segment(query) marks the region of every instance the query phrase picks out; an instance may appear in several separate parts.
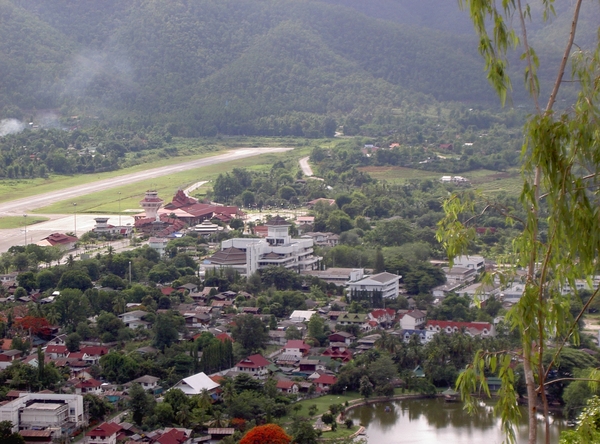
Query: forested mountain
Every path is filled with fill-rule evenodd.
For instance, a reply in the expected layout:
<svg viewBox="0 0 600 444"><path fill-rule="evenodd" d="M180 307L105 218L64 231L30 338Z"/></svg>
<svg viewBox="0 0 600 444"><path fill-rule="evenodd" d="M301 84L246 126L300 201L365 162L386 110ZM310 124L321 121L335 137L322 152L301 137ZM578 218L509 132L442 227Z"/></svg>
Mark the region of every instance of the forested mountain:
<svg viewBox="0 0 600 444"><path fill-rule="evenodd" d="M452 8L442 0L417 2L376 0L372 2L287 0L168 0L96 1L54 0L0 0L0 118L28 118L38 109L59 109L62 116L76 115L95 116L108 123L128 121L131 125L165 125L173 135L251 134L320 136L329 134L349 116L366 122L395 108L405 109L437 101L460 101L471 105L493 103L493 94L485 79L472 32L464 31L468 21L452 1ZM425 10L434 11L429 20Z"/></svg>

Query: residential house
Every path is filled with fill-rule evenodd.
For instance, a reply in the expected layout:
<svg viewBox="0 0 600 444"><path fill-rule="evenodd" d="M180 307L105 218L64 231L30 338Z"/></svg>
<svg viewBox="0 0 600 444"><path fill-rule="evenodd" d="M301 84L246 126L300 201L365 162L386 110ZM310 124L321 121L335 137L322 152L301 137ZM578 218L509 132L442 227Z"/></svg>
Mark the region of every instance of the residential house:
<svg viewBox="0 0 600 444"><path fill-rule="evenodd" d="M322 247L336 247L339 243L339 235L331 232L307 232L300 236L304 239L308 239L312 240L315 245Z"/></svg>
<svg viewBox="0 0 600 444"><path fill-rule="evenodd" d="M339 331L333 333L328 336L330 343L336 342L340 342L344 343L348 346L349 346L356 340L355 336L348 332L343 331Z"/></svg>
<svg viewBox="0 0 600 444"><path fill-rule="evenodd" d="M254 377L260 379L265 379L268 374L268 366L272 364L260 354L256 354L247 357L236 364L235 370L239 372L243 372L249 374Z"/></svg>
<svg viewBox="0 0 600 444"><path fill-rule="evenodd" d="M370 319L377 322L377 324L383 328L390 328L394 322L396 317L396 312L392 309L388 308L386 309L379 309L373 310L368 314Z"/></svg>
<svg viewBox="0 0 600 444"><path fill-rule="evenodd" d="M141 319L149 313L141 310L136 310L134 311L128 312L121 314L118 316L125 325L127 327L131 329L136 329L139 327L145 329L149 328L149 323Z"/></svg>
<svg viewBox="0 0 600 444"><path fill-rule="evenodd" d="M424 328L426 321L426 314L417 309L411 310L403 314L400 320L400 325L403 330L415 330Z"/></svg>
<svg viewBox="0 0 600 444"><path fill-rule="evenodd" d="M469 322L447 321L430 320L427 321L426 328L429 341L431 336L440 332L450 334L462 331L466 334L471 336L490 337L495 337L495 328L493 324L485 322Z"/></svg>
<svg viewBox="0 0 600 444"><path fill-rule="evenodd" d="M148 375L143 376L138 378L131 381L129 384L137 383L141 385L146 391L151 391L152 393L156 393L156 391L162 389L158 384L159 379L160 378Z"/></svg>
<svg viewBox="0 0 600 444"><path fill-rule="evenodd" d="M69 351L65 345L49 345L45 348L44 352L46 356L48 356L53 359L65 358L69 355Z"/></svg>
<svg viewBox="0 0 600 444"><path fill-rule="evenodd" d="M305 356L309 353L311 347L302 340L288 340L286 344L283 349L283 354L292 355L299 359Z"/></svg>
<svg viewBox="0 0 600 444"><path fill-rule="evenodd" d="M283 393L293 394L297 394L299 391L299 387L297 383L293 381L284 379L280 379L282 380L278 380L276 386L279 391Z"/></svg>
<svg viewBox="0 0 600 444"><path fill-rule="evenodd" d="M92 365L98 365L101 357L109 353L109 349L105 346L83 346L80 348L80 352L84 353L83 360Z"/></svg>
<svg viewBox="0 0 600 444"><path fill-rule="evenodd" d="M21 358L22 354L21 350L16 350L8 350L0 352L0 369L4 370L5 369L10 366L13 362L17 361Z"/></svg>
<svg viewBox="0 0 600 444"><path fill-rule="evenodd" d="M294 310L291 314L289 318L291 321L296 322L304 322L309 321L311 317L315 314L316 314L316 311L308 310Z"/></svg>
<svg viewBox="0 0 600 444"><path fill-rule="evenodd" d="M477 273L476 269L473 268L459 267L455 265L451 268L447 267L442 267L446 277L447 284L459 284L466 285L472 282L476 279Z"/></svg>
<svg viewBox="0 0 600 444"><path fill-rule="evenodd" d="M321 374L318 379L313 380L313 382L316 386L317 387L317 391L329 391L330 387L337 382L337 378L334 376L326 374Z"/></svg>
<svg viewBox="0 0 600 444"><path fill-rule="evenodd" d="M86 433L86 439L85 444L116 444L117 440L117 435L122 429L121 425L114 423L103 423Z"/></svg>
<svg viewBox="0 0 600 444"><path fill-rule="evenodd" d="M366 325L369 319L367 314L359 313L347 313L345 312L337 318L337 323L341 325L356 325L360 328L364 330L366 329Z"/></svg>
<svg viewBox="0 0 600 444"><path fill-rule="evenodd" d="M98 395L102 392L101 387L102 383L95 379L89 379L87 380L82 380L78 382L78 383L74 385L75 393L79 395L91 394Z"/></svg>
<svg viewBox="0 0 600 444"><path fill-rule="evenodd" d="M179 389L189 396L201 394L203 390L207 390L212 396L220 386L220 385L207 376L204 372L201 372L181 380L170 389Z"/></svg>

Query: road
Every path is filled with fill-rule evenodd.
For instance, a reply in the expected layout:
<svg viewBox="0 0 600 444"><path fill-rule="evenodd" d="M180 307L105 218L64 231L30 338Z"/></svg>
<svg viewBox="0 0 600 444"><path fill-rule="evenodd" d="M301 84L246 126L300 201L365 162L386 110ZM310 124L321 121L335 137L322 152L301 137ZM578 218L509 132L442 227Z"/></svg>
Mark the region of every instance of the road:
<svg viewBox="0 0 600 444"><path fill-rule="evenodd" d="M309 156L299 159L299 163L304 175L308 177L313 176L313 172L308 162L309 160Z"/></svg>
<svg viewBox="0 0 600 444"><path fill-rule="evenodd" d="M92 182L84 185L73 187L6 202L0 204L0 217L11 215L23 215L42 207L65 200L74 199L94 192L101 191L141 181L182 171L228 162L239 159L265 154L285 152L293 148L276 147L272 148L243 148L230 151L224 154L218 155L178 164L155 168L135 173L131 173L116 177ZM25 244L25 234L29 243L35 243L52 233L73 231L76 222L78 234L91 230L95 223L93 219L102 215L78 214L75 221L75 215L54 215L44 214L52 220L28 226L26 235L23 229L12 229L0 230L0 253L7 250L12 246ZM134 222L131 216L121 216L123 224Z"/></svg>

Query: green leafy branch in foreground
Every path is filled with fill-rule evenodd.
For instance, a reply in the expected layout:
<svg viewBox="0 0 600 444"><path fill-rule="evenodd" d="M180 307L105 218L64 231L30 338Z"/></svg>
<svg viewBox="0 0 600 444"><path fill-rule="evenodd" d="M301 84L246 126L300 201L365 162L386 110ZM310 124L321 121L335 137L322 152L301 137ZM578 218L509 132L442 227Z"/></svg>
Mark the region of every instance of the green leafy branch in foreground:
<svg viewBox="0 0 600 444"><path fill-rule="evenodd" d="M537 442L537 416L539 405L543 408L546 443L550 443L548 402L546 391L548 373L565 343L578 344L579 338L576 323L580 316L573 317L570 311L570 295L563 291L567 285L575 289L575 279L588 278L597 273L600 248L600 207L597 195L599 185L597 172L600 168L599 132L600 112L597 105L600 84L598 77L600 62L598 46L592 54L579 50L572 54L581 1L574 3L571 31L565 45L564 55L556 69L556 79L545 109L540 108L537 74L538 60L527 39L527 20L531 19L530 5L523 6L520 0L503 0L499 5L491 0L461 0L460 5L468 7L480 41L480 52L485 59L488 78L504 103L511 84L507 71L507 50L520 45L524 48L525 80L537 111L525 125L522 153L524 185L519 199L528 214L523 222L523 232L513 241L513 252L506 265L511 265L507 270L498 272L507 282L518 267L526 270L524 295L508 314L506 319L511 329L519 332L522 341L519 357L523 364L527 395L530 444ZM470 367L459 378L457 387L466 401L477 390L490 394L484 376L486 371L497 373L502 382L499 408L508 442L516 442L513 426L518 417L516 411L515 376L510 366L512 357L507 353L495 354L479 352ZM472 214L475 203L453 196L444 205L446 216L438 226L438 239L446 247L449 257L467 253L474 229L463 221L465 212ZM559 113L553 109L569 60L573 66L572 75L581 87L578 98L571 108ZM554 12L552 0L541 0L544 19ZM553 341L559 344L548 365L544 365L544 357ZM515 15L521 27L519 40L509 24Z"/></svg>

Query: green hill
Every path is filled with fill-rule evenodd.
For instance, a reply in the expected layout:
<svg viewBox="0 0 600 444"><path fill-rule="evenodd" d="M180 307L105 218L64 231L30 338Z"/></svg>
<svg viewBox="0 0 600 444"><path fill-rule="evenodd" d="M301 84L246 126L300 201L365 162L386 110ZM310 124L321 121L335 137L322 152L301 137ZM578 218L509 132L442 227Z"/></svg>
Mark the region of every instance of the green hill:
<svg viewBox="0 0 600 444"><path fill-rule="evenodd" d="M470 104L495 104L495 98L482 73L482 66L472 32L465 32L465 18L455 4L434 0L419 2L375 0L371 2L287 0L133 0L129 2L56 0L0 0L0 118L22 118L35 109L60 109L62 115L94 116L110 123L128 122L129 126L167 125L175 135L246 134L281 134L324 135L349 116L366 122L387 110L440 101L458 101Z"/></svg>

